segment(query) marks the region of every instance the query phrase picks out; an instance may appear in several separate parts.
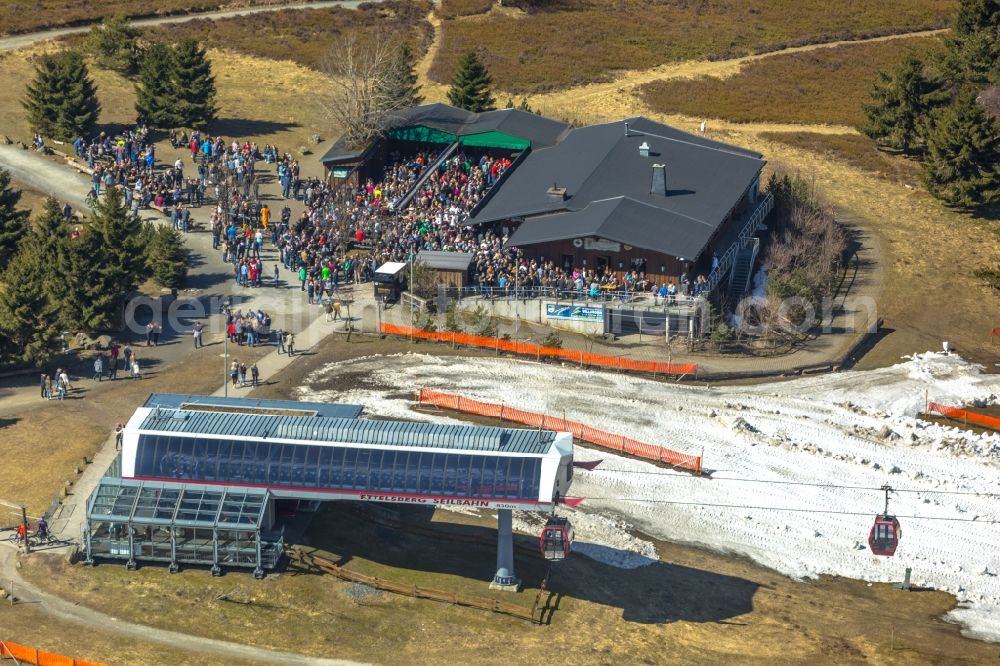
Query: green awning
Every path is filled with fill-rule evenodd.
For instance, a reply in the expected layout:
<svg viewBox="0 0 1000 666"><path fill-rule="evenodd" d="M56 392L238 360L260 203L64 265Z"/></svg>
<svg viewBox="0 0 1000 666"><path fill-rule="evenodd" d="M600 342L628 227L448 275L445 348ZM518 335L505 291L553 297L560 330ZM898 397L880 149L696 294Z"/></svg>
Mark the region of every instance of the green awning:
<svg viewBox="0 0 1000 666"><path fill-rule="evenodd" d="M497 131L489 131L460 137L461 143L466 146L476 147L497 148L516 150L523 150L529 148L531 144L529 140Z"/></svg>
<svg viewBox="0 0 1000 666"><path fill-rule="evenodd" d="M431 143L439 143L450 144L455 142L458 137L453 134L424 126L410 126L390 130L389 135L392 139Z"/></svg>

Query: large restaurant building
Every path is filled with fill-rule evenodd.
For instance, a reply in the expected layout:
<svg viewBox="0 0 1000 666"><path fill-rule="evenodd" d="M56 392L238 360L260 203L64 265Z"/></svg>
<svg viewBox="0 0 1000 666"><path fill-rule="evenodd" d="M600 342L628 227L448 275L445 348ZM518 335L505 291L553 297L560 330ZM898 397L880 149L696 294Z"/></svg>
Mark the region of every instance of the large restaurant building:
<svg viewBox="0 0 1000 666"><path fill-rule="evenodd" d="M564 268L584 268L620 274L633 270L655 281L677 280L685 271L692 280L698 274L710 275L714 256L727 262L717 272L724 272L770 210L770 199L760 193L760 174L765 163L760 153L717 142L639 117L616 122L567 130L555 145L532 151L494 194L476 210L467 225L500 225L511 233L507 244L521 248L527 257L554 262Z"/></svg>

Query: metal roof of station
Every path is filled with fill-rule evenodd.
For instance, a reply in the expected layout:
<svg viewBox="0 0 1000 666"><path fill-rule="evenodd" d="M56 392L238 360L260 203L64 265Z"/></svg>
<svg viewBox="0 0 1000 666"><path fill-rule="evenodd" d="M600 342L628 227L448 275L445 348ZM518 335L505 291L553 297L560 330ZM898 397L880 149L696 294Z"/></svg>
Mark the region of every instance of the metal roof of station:
<svg viewBox="0 0 1000 666"><path fill-rule="evenodd" d="M250 530L259 530L262 525L270 491L263 488L234 488L186 483L140 481L105 477L92 494L88 506L88 519L108 522Z"/></svg>
<svg viewBox="0 0 1000 666"><path fill-rule="evenodd" d="M147 399L143 406L149 408L172 409L184 409L189 406L226 408L248 413L270 411L296 412L302 415L327 418L357 418L363 411L363 406L350 404L316 403L287 400L272 400L241 397L228 397L204 395L153 393Z"/></svg>
<svg viewBox="0 0 1000 666"><path fill-rule="evenodd" d="M470 451L495 452L543 455L553 447L556 434L550 431L376 420L278 416L242 413L156 409L147 414L138 427L139 431L169 432L192 436L203 435L284 439L305 441L427 448L445 448Z"/></svg>

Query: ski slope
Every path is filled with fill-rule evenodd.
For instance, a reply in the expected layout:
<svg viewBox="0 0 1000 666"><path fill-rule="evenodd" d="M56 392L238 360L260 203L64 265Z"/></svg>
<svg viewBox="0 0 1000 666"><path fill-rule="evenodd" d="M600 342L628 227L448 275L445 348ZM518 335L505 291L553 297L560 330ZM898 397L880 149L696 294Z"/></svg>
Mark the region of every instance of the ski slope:
<svg viewBox="0 0 1000 666"><path fill-rule="evenodd" d="M416 390L423 386L560 416L684 452L704 454L704 467L714 472L708 481L615 455L577 446L579 460L605 460L594 472L577 471L571 493L589 498L570 519L581 524L582 553L618 566L640 566L656 556L651 544L628 534L630 526L654 537L742 554L794 578L831 574L872 581L899 581L906 566L913 568L913 583L952 592L960 603L948 618L963 625L966 635L1000 642L1000 523L1000 497L977 493L1000 493L1000 434L978 435L916 419L927 399L950 405L996 403L1000 390L1000 376L985 374L956 355L926 353L881 370L832 374L750 386L704 388L655 382L641 378L504 359L442 358L421 354L369 357L326 366L307 377L298 395L307 400L358 402L378 416L447 421L449 417L418 414L410 409ZM875 514L883 509L883 483L905 491L891 495L890 511L901 517L902 537L895 558L879 558L868 552L866 538ZM330 390L333 378L344 371L364 378L351 390ZM829 484L864 488L835 488L796 484Z"/></svg>

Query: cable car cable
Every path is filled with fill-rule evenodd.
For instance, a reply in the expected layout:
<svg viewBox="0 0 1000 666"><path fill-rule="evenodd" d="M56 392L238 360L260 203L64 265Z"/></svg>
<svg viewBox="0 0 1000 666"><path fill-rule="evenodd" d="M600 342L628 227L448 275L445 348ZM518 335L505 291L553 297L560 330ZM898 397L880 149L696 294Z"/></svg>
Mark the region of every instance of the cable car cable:
<svg viewBox="0 0 1000 666"><path fill-rule="evenodd" d="M735 482L806 486L822 488L882 491L881 487L858 486L792 481L723 477L709 479L715 481L731 481ZM667 472L622 469L616 468L598 468L594 470L584 470L589 473L610 472L615 473L666 476L677 478L702 480L701 477L694 476L687 474L678 474ZM991 493L970 491L928 490L899 488L893 487L893 492L906 493L917 493L963 495L986 497L1000 497L1000 493Z"/></svg>
<svg viewBox="0 0 1000 666"><path fill-rule="evenodd" d="M640 498L594 497L588 497L587 500L635 502L706 507L715 508L724 508L748 510L763 510L806 513L859 516L871 517L872 512L859 512L788 507L777 507L746 505L738 505L687 501ZM907 515L895 514L896 518L961 522L971 522L983 524L1000 524L1000 519L983 519L925 516L927 515Z"/></svg>

